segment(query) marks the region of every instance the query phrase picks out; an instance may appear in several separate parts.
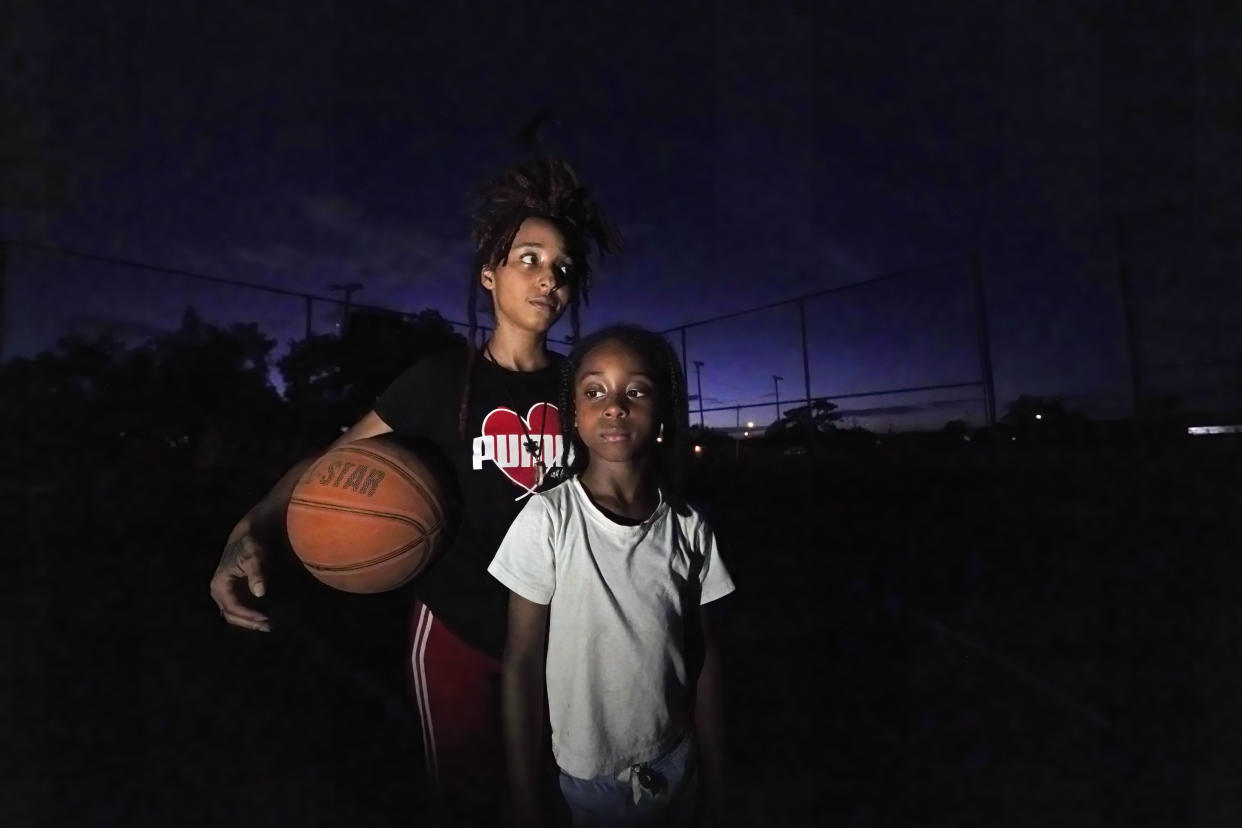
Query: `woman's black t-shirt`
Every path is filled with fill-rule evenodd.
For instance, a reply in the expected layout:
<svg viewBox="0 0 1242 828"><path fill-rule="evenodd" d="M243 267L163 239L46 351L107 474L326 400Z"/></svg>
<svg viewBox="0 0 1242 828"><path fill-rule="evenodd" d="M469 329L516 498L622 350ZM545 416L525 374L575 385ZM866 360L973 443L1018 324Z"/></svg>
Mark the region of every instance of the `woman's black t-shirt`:
<svg viewBox="0 0 1242 828"><path fill-rule="evenodd" d="M547 368L528 373L508 371L479 356L474 365L464 438L459 434L458 413L466 378L465 349L453 349L425 358L399 376L378 400L374 410L397 436L430 442L456 477L455 530L431 567L414 581L413 590L435 615L464 641L498 659L504 649L508 591L485 571L508 528L537 485L535 461L526 447L528 436L542 447L542 460L549 468L559 460L563 447L557 395L562 357L553 353Z"/></svg>

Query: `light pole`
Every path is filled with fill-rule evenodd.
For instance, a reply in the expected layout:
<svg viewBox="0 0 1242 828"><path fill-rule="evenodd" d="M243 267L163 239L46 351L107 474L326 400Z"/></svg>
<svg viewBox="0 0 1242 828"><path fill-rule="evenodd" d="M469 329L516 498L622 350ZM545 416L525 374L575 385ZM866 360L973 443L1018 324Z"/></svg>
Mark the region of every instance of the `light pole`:
<svg viewBox="0 0 1242 828"><path fill-rule="evenodd" d="M5 342L5 310L6 288L7 262L8 245L0 242L0 353L2 353Z"/></svg>
<svg viewBox="0 0 1242 828"><path fill-rule="evenodd" d="M696 369L696 383L698 395L700 422L700 428L704 426L703 407L703 400L701 388L701 369L705 362L698 360L694 360L693 363Z"/></svg>
<svg viewBox="0 0 1242 828"><path fill-rule="evenodd" d="M779 423L781 417L780 408L779 386L779 382L783 380L783 377L776 375L772 375L773 376L776 404L776 419Z"/></svg>
<svg viewBox="0 0 1242 828"><path fill-rule="evenodd" d="M1119 265L1118 272L1118 282L1124 326L1124 342L1129 362L1133 418L1137 422L1140 403L1143 396L1141 365L1135 345L1135 321L1130 294L1130 278L1127 248L1128 235L1125 220L1120 214L1115 221L1115 232L1117 240Z"/></svg>
<svg viewBox="0 0 1242 828"><path fill-rule="evenodd" d="M341 334L344 335L348 323L351 307L352 293L365 287L362 283L352 282L350 283L335 283L328 286L329 291L340 291L344 293L344 299L342 315L342 320L340 324Z"/></svg>

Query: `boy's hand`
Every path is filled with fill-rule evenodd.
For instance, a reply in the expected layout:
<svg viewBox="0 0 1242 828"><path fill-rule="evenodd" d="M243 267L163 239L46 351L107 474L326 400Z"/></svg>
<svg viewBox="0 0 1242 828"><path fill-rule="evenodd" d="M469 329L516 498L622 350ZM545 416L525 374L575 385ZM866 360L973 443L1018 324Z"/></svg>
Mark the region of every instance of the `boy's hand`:
<svg viewBox="0 0 1242 828"><path fill-rule="evenodd" d="M266 588L262 567L268 551L249 534L243 534L229 541L210 583L210 594L218 607L221 615L229 624L246 629L270 632L269 620L265 614L243 603L245 596L261 597L265 594Z"/></svg>

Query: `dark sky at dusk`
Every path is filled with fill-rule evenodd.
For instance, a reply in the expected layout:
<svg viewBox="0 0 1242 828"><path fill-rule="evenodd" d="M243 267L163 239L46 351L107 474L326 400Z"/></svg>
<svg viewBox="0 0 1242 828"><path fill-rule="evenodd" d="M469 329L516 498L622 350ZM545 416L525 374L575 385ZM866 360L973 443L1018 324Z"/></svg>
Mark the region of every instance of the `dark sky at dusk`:
<svg viewBox="0 0 1242 828"><path fill-rule="evenodd" d="M572 160L622 227L629 249L603 268L584 319L588 328L627 318L659 329L905 268L980 253L985 281L999 406L1023 392L1054 394L1103 414L1126 402L1128 372L1117 288L1117 217L1123 215L1146 360L1242 359L1242 222L1242 73L1238 11L1223 3L914 3L652 4L420 4L357 2L78 3L30 0L0 20L0 87L6 158L17 162L0 182L0 235L324 294L332 282L365 282L357 301L412 310L430 306L461 320L468 249L464 195L517 154L512 137L540 108L553 112L545 139ZM978 378L968 262L957 262L924 274L817 300L809 305L812 392L818 396ZM283 342L301 333L304 308L295 300L147 275L16 249L9 254L5 355L47 346L70 325L175 327L187 303L212 321L256 320ZM785 376L781 397L803 395L796 311L786 308L690 331L690 356L702 361L707 405L770 400L773 373ZM976 388L927 395L849 400L846 409L947 400L929 421L981 416ZM1183 213L1160 213L1162 204L1207 204ZM327 331L334 311L324 307L315 324Z"/></svg>

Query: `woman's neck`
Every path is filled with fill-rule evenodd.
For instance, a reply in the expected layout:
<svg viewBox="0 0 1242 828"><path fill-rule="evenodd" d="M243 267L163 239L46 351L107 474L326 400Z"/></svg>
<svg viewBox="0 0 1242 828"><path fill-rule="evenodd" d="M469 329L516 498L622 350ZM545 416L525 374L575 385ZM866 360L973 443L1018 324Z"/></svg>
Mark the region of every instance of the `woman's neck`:
<svg viewBox="0 0 1242 828"><path fill-rule="evenodd" d="M637 520L643 520L649 517L659 503L659 493L648 461L644 459L627 463L607 464L596 461L590 462L579 478L580 483L597 506L621 516Z"/></svg>
<svg viewBox="0 0 1242 828"><path fill-rule="evenodd" d="M513 371L526 372L536 371L546 367L549 363L545 348L546 336L525 331L514 330L507 327L500 327L494 331L485 344L485 353L488 358L499 366Z"/></svg>

